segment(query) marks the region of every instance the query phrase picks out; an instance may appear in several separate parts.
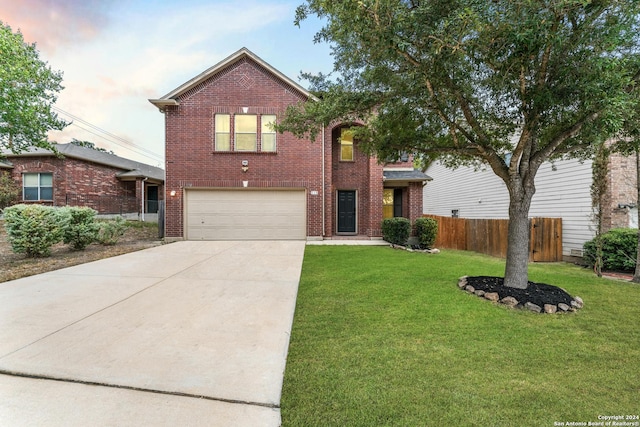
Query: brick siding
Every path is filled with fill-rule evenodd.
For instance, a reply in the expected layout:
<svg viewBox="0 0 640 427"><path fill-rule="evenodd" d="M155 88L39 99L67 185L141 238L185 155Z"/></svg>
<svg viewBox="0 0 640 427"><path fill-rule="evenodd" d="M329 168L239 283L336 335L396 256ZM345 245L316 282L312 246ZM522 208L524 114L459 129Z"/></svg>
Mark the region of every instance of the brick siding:
<svg viewBox="0 0 640 427"><path fill-rule="evenodd" d="M214 188L243 187L243 181L248 181L248 188L304 188L307 192L307 235L311 237L330 237L336 234L336 196L338 190L356 190L358 201L357 234L373 237L380 237L380 223L382 219L383 166L354 146L354 162L340 162L339 157L339 124L325 128L324 140L311 141L297 138L289 133L277 134L277 153L255 152L215 152L215 114L230 114L230 135L234 133L234 114L275 114L279 121L288 106L305 101L304 95L248 57L244 57L179 96L178 105L165 108L166 159L166 206L165 235L169 238L184 238L184 188ZM410 215L421 216L422 196L421 187L419 192L409 190L411 203ZM242 172L242 163L248 160L248 172ZM324 190L323 185L323 143L324 147ZM258 129L258 146L260 146L260 129ZM324 224L322 218L324 194Z"/></svg>

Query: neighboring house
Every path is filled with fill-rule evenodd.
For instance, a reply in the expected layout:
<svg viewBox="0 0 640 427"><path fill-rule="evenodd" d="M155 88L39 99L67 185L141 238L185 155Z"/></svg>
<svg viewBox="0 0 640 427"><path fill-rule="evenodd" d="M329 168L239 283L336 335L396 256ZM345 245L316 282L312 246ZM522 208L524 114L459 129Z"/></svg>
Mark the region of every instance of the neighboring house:
<svg viewBox="0 0 640 427"><path fill-rule="evenodd" d="M22 190L19 203L35 203L54 206L87 206L95 209L101 214L157 213L159 201L163 199L164 191L164 169L123 158L109 153L71 144L56 144L60 157L51 151L38 148L18 154L6 152L2 154L5 158L0 164L0 168L10 171L12 177Z"/></svg>
<svg viewBox="0 0 640 427"><path fill-rule="evenodd" d="M315 98L305 89L272 67L247 49L243 48L161 98L149 100L165 114L166 150L166 203L165 236L169 239L208 240L243 239L326 239L346 237L380 238L382 216L402 216L414 220L422 215L422 185L429 177L414 169L410 156L403 162L385 165L363 153L347 130L352 124L334 123L325 127L321 137L314 141L299 139L289 133L276 134L270 125L282 118L287 107Z"/></svg>
<svg viewBox="0 0 640 427"><path fill-rule="evenodd" d="M590 192L592 181L592 161L564 160L551 163L547 162L542 165L535 178L536 192L532 200L529 217L563 218L563 257L582 256L583 244L593 238L596 228L593 219L592 201ZM478 171L468 167L462 167L454 170L445 168L441 163L436 162L427 169L427 173L435 179L424 187L424 213L443 216L456 216L462 218L508 218L509 195L505 183L488 168ZM635 159L613 154L610 160L607 199L608 199L603 222L605 230L617 227L637 226Z"/></svg>

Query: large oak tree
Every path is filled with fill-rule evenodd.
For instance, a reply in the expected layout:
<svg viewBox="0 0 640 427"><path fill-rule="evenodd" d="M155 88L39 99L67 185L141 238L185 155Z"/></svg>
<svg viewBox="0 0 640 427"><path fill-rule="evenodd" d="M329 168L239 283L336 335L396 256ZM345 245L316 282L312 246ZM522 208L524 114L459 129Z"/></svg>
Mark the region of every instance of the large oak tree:
<svg viewBox="0 0 640 427"><path fill-rule="evenodd" d="M505 275L505 286L527 288L528 277L529 235L528 213L535 190L534 178L542 162L565 157L590 157L594 147L620 130L627 114L635 107L633 95L639 80L639 2L630 0L310 0L297 9L297 25L309 15L316 15L326 22L314 41L330 43L334 60L334 74L308 76L320 98L289 109L279 129L314 138L321 124L341 121L365 123L355 129L364 149L384 160L402 151L412 151L427 161L438 158L451 168L461 164L487 166L506 183L509 193L509 236Z"/></svg>
<svg viewBox="0 0 640 427"><path fill-rule="evenodd" d="M0 22L0 151L7 150L16 154L26 150L30 147L38 147L56 150L47 139L48 130L61 130L68 124L51 109L57 98L58 92L62 90L62 73L53 69L40 59L35 44L26 44L20 32L14 33L10 27Z"/></svg>

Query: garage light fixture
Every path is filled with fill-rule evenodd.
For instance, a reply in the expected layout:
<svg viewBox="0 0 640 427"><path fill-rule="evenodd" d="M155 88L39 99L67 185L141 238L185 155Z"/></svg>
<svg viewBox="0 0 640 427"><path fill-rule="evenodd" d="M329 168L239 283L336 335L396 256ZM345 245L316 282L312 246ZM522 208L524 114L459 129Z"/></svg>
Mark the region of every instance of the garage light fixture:
<svg viewBox="0 0 640 427"><path fill-rule="evenodd" d="M247 172L249 168L249 164L248 160L242 160L242 170L245 174Z"/></svg>

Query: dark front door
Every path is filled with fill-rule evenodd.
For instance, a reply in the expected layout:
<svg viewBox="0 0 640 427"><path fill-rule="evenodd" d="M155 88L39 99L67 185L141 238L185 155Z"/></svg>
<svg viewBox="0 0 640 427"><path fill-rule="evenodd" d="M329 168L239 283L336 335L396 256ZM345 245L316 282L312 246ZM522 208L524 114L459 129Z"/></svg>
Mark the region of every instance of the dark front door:
<svg viewBox="0 0 640 427"><path fill-rule="evenodd" d="M394 217L402 217L403 215L402 204L403 206L402 194L403 196L403 190L400 188L396 188L398 189L394 189L394 198L393 205Z"/></svg>
<svg viewBox="0 0 640 427"><path fill-rule="evenodd" d="M356 191L351 190L349 191L338 191L338 222L337 233L356 233Z"/></svg>
<svg viewBox="0 0 640 427"><path fill-rule="evenodd" d="M158 186L147 186L147 213L158 213Z"/></svg>

